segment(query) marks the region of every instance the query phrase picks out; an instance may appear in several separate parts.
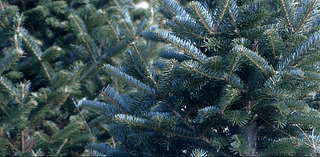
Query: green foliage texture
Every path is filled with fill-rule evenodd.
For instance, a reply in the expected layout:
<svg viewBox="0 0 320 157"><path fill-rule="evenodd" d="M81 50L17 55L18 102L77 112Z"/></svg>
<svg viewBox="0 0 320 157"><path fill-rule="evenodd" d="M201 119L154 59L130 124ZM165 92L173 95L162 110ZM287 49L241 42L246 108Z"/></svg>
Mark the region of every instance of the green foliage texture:
<svg viewBox="0 0 320 157"><path fill-rule="evenodd" d="M102 143L89 143L87 150L95 155L118 156L275 156L320 156L319 137L319 122L320 118L319 101L320 73L319 69L320 53L319 49L320 43L320 16L319 12L320 2L315 0L198 0L185 3L181 6L178 1L170 0L157 0L157 7L154 12L162 13L166 25L154 26L152 30L141 32L143 39L139 39L131 49L124 53L124 59L119 68L109 64L104 64L103 69L128 86L133 88L124 92L119 92L119 88L112 85L103 88L100 101L84 99L78 101L77 106L90 106L105 116L114 144ZM167 43L157 57L152 58L148 57L153 49L153 44Z"/></svg>
<svg viewBox="0 0 320 157"><path fill-rule="evenodd" d="M112 81L112 77L100 68L106 63L116 66L123 57L122 52L138 39L140 32L149 27L150 23L149 18L151 11L135 9L134 4L130 1L115 0L111 1L107 0L68 0L64 1L46 0L0 0L0 114L0 156L75 156L86 155L85 148L88 142L107 142L110 136L104 124L106 122L104 116L89 108L80 110L75 105L75 101L84 97L94 99L100 94L103 87L109 84L120 84ZM143 17L133 15L143 13Z"/></svg>

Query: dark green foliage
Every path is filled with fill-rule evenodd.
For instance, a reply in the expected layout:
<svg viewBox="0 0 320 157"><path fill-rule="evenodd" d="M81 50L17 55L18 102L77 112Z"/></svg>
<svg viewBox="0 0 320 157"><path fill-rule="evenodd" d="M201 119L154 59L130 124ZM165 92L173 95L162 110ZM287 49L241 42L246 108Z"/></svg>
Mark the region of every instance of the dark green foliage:
<svg viewBox="0 0 320 157"><path fill-rule="evenodd" d="M105 126L110 130L113 141L121 143L117 145L91 143L88 147L92 154L112 156L126 155L135 156L270 156L319 156L319 123L320 113L318 109L319 99L319 47L320 43L319 24L320 14L318 14L320 5L319 1L313 0L305 1L277 0L219 0L214 1L208 0L193 1L183 7L173 0L158 0L159 5L157 12L161 12L166 19L169 30L159 28L140 33L146 41L140 40L132 49L125 53L121 68L116 68L109 64L105 64L103 68L117 78L133 88L127 92L118 92L118 87L108 86L101 97L101 102L84 99L78 102L78 106L91 106L104 113L109 124ZM147 57L154 44L160 42L167 43L166 49L161 52L159 57L151 59Z"/></svg>
<svg viewBox="0 0 320 157"><path fill-rule="evenodd" d="M85 97L92 99L97 97L105 91L100 91L105 85L113 83L111 76L100 68L106 63L117 66L122 56L122 52L135 42L142 31L148 27L150 12L143 9L144 16L131 21L130 12L136 11L131 1L97 1L78 0L66 1L38 0L14 1L0 0L0 30L1 34L0 41L0 155L35 156L79 156L84 153L86 144L90 142L106 142L110 136L104 125L105 118L89 109L78 110L73 101L80 98ZM122 83L115 81L115 85Z"/></svg>

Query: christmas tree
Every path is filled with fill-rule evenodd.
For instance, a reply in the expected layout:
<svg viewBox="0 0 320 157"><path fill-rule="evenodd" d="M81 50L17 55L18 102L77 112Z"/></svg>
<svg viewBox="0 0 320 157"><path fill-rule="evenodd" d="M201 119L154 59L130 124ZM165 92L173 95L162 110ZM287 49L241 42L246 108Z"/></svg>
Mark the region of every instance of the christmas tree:
<svg viewBox="0 0 320 157"><path fill-rule="evenodd" d="M79 156L84 153L86 144L90 142L105 142L110 136L108 132L104 127L105 117L93 112L88 112L89 108L80 110L75 105L74 101L86 97L93 99L101 93L101 89L108 84L119 84L112 81L112 77L100 68L106 63L117 66L122 57L122 52L130 46L132 42L136 41L142 31L150 26L153 15L149 10L136 10L132 1L123 0L103 1L95 0L91 1L83 0L62 1L44 0L28 0L24 1L10 0L0 0L0 30L1 34L0 41L0 140L0 155L59 156ZM141 17L135 17L136 12L145 14Z"/></svg>
<svg viewBox="0 0 320 157"><path fill-rule="evenodd" d="M319 65L320 54L319 47L320 27L319 1L315 0L199 0L191 2L182 6L174 0L158 0L157 13L161 13L166 19L166 27L154 26L158 28L142 32L143 39L139 39L124 55L124 60L119 68L105 63L103 69L125 84L129 88L124 92L119 92L119 88L111 85L102 89L103 93L99 96L100 100L81 99L76 106L90 106L104 115L109 124L104 126L110 130L114 144L92 142L87 148L93 155L120 156L276 156L319 156L319 124L320 118L318 93L320 76ZM149 58L153 52L153 45L160 43L167 43L166 47L154 58Z"/></svg>

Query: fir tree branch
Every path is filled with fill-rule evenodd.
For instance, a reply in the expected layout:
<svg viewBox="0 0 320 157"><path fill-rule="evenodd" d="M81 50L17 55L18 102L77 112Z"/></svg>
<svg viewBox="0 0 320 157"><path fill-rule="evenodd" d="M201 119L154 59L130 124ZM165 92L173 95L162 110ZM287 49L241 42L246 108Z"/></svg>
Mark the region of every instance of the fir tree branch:
<svg viewBox="0 0 320 157"><path fill-rule="evenodd" d="M67 143L68 139L65 139L63 142L63 143L59 148L56 154L55 153L55 157L57 157L60 153L65 144Z"/></svg>
<svg viewBox="0 0 320 157"><path fill-rule="evenodd" d="M153 78L147 66L145 61L142 57L142 56L135 43L133 41L132 44L135 50L138 55L138 56L142 63L144 67L144 69L145 69L147 74L148 74L147 78L148 78L154 83L152 84L156 84L156 82ZM144 75L143 77L145 77Z"/></svg>
<svg viewBox="0 0 320 157"><path fill-rule="evenodd" d="M187 122L185 118L184 118L176 111L174 110L176 109L172 108L172 106L167 102L166 98L162 98L162 100L165 104L178 118L189 128L194 131L195 131L194 127Z"/></svg>
<svg viewBox="0 0 320 157"><path fill-rule="evenodd" d="M193 31L186 27L182 24L176 19L173 20L181 27L189 33L201 39L205 40L207 38L199 34L195 33L195 31Z"/></svg>
<svg viewBox="0 0 320 157"><path fill-rule="evenodd" d="M22 22L23 14L20 14L22 15L18 17L18 22L16 30L15 30L18 36L21 36L24 41L29 47L34 56L37 58L41 65L45 73L47 78L50 80L51 80L51 77L47 69L47 68L43 62L41 58L40 53L41 53L38 46L34 41L34 39L27 34L26 30L20 28L20 26ZM23 51L19 48L18 44L18 40L16 36L14 38L16 49L18 52L19 53L23 53Z"/></svg>
<svg viewBox="0 0 320 157"><path fill-rule="evenodd" d="M277 130L286 135L290 137L291 138L297 139L301 142L313 149L314 149L313 146L301 140L300 139L293 136L281 130L272 124L267 121L262 117L260 117L261 119L271 126L276 130Z"/></svg>
<svg viewBox="0 0 320 157"><path fill-rule="evenodd" d="M129 34L134 41L135 38L127 25L125 21L122 21L122 22L124 25Z"/></svg>
<svg viewBox="0 0 320 157"><path fill-rule="evenodd" d="M132 33L124 20L122 22L124 25L129 34L133 40L135 39ZM121 10L121 7L116 0L113 0L113 1L116 5L118 8L119 9Z"/></svg>
<svg viewBox="0 0 320 157"><path fill-rule="evenodd" d="M14 86L12 85L7 84L9 83L6 79L1 76L0 77L0 84L6 88L9 92L10 94L14 95L14 91L8 86Z"/></svg>
<svg viewBox="0 0 320 157"><path fill-rule="evenodd" d="M309 141L310 145L311 146L315 146L314 145L310 140L309 138L304 131L300 128L298 124L294 124L294 126L295 126L304 134L305 138ZM314 149L315 149L317 148L311 147ZM311 144L312 144L313 145L311 145Z"/></svg>
<svg viewBox="0 0 320 157"><path fill-rule="evenodd" d="M159 42L156 42L152 48L149 52L147 56L146 55L146 59L149 59L151 55L156 48Z"/></svg>
<svg viewBox="0 0 320 157"><path fill-rule="evenodd" d="M204 40L205 39L207 38L199 34L195 33L195 31L193 31L190 29L186 27L175 18L173 19L176 24L177 24L189 33L199 38ZM157 1L161 4L163 5L161 6L164 6L169 12L175 16L176 16L176 13L174 12L169 8L160 0Z"/></svg>
<svg viewBox="0 0 320 157"><path fill-rule="evenodd" d="M86 70L86 72L80 77L79 82L80 82L87 77L89 73L95 69L97 65L99 65L102 59L102 57L99 57L101 58L97 61L93 63L93 66L92 64L88 70Z"/></svg>
<svg viewBox="0 0 320 157"><path fill-rule="evenodd" d="M0 0L0 9L1 7L2 11L6 11L4 9L4 3L3 5L2 0ZM8 24L9 22L8 17L5 15L4 14L4 19L5 19ZM3 26L4 29L5 27L5 26L1 21L1 25Z"/></svg>
<svg viewBox="0 0 320 157"><path fill-rule="evenodd" d="M77 105L77 104L73 98L71 98L73 103L75 106L82 119L86 126L89 133L91 142L94 143L95 141L95 139L93 135L92 134L91 130L86 121L79 108Z"/></svg>
<svg viewBox="0 0 320 157"><path fill-rule="evenodd" d="M215 115L215 118L210 122L212 123L208 124L200 134L200 136L202 136L203 137L211 128L217 121L218 120L220 119L223 113L221 112L220 111L216 117Z"/></svg>
<svg viewBox="0 0 320 157"><path fill-rule="evenodd" d="M2 105L0 105L0 107L4 113L8 116L10 115L8 113Z"/></svg>
<svg viewBox="0 0 320 157"><path fill-rule="evenodd" d="M240 52L253 63L256 67L262 71L265 75L266 76L270 77L270 74L261 66L260 66L258 62L256 62L252 57L251 59L251 55L250 57L245 51L248 49L244 48L246 47L240 46L236 48L240 51L238 52Z"/></svg>
<svg viewBox="0 0 320 157"><path fill-rule="evenodd" d="M219 105L220 108L221 106L221 111L220 109L219 113L224 114L224 112L226 109L233 101L239 94L242 94L238 91L240 90L234 89L228 89L230 90L226 92L222 97L218 105ZM228 99L227 100L227 101L224 100Z"/></svg>
<svg viewBox="0 0 320 157"><path fill-rule="evenodd" d="M114 80L113 78L115 88L115 92L116 90L119 94L118 82L116 78L114 77L113 76Z"/></svg>
<svg viewBox="0 0 320 157"><path fill-rule="evenodd" d="M299 32L302 27L305 23L311 13L314 9L315 4L316 6L317 0L315 0L311 3L310 7L309 7L307 12L300 23L295 32Z"/></svg>
<svg viewBox="0 0 320 157"><path fill-rule="evenodd" d="M218 80L225 81L227 80L222 74L222 77L219 77L215 76L205 73L205 71L201 70L201 71L196 67L190 64L186 63L181 65L184 67L185 67L185 69L191 72L193 71L194 72L198 74L208 78ZM207 71L210 72L212 71Z"/></svg>
<svg viewBox="0 0 320 157"><path fill-rule="evenodd" d="M232 65L231 63L231 67L228 74L228 78L229 80L231 76L233 72L233 71L236 66L238 62L239 57L239 53L237 53L233 60Z"/></svg>
<svg viewBox="0 0 320 157"><path fill-rule="evenodd" d="M197 140L205 142L208 147L215 149L216 148L212 145L211 141L203 136L192 136L194 137L189 136L181 135L171 131L167 129L163 129L159 127L147 126L137 123L135 123L135 126L139 127L143 127L157 131L164 133L165 135L169 135L175 137L185 138L193 140ZM116 118L115 121L117 121L121 123L121 122L125 122L118 118ZM222 151L219 151L225 156L229 156L226 154Z"/></svg>
<svg viewBox="0 0 320 157"><path fill-rule="evenodd" d="M102 43L100 46L101 51L103 52L104 48L104 46L106 42L108 36L107 35L110 30L109 28L106 28L106 32L103 38Z"/></svg>
<svg viewBox="0 0 320 157"><path fill-rule="evenodd" d="M172 60L170 64L171 65L169 70L167 70L171 73L168 73L166 83L166 92L163 93L167 94L167 91L169 87L169 83L171 79L170 80L171 76L170 78L171 74L173 74L173 69L175 65L177 62L176 60Z"/></svg>
<svg viewBox="0 0 320 157"><path fill-rule="evenodd" d="M161 38L161 39L166 41L178 47L179 49L184 50L184 52L190 55L197 60L203 64L204 63L203 59L199 57L201 57L205 58L205 55L201 54L200 55L201 51L199 49L199 54L195 54L194 52L190 51L190 48L198 49L192 45L192 44L182 40L183 39L180 39L174 36L171 36L169 33L164 35L167 35L167 37L162 36L162 34L158 33L156 33L157 36ZM174 40L167 38L170 37L171 37L179 41L172 41ZM186 46L180 45L180 44L184 43L182 44L189 44ZM204 56L199 56L202 55ZM184 42L181 42L182 41Z"/></svg>
<svg viewBox="0 0 320 157"><path fill-rule="evenodd" d="M39 49L36 44L35 46L36 43L32 43L34 39L28 35L26 34L21 34L23 33L19 31L21 30L16 30L18 31L17 33L22 36L22 38L27 45L28 45L31 50L32 53L37 59L40 63L45 73L46 77L50 80L51 80L51 77L46 66L41 58L40 54L39 53L41 52L38 52Z"/></svg>
<svg viewBox="0 0 320 157"><path fill-rule="evenodd" d="M114 148L116 147L116 144L114 140L114 137L113 136L111 137L113 149Z"/></svg>
<svg viewBox="0 0 320 157"><path fill-rule="evenodd" d="M7 141L7 142L11 148L12 149L16 152L14 153L19 152L21 152L15 147L14 146L9 140L8 138Z"/></svg>
<svg viewBox="0 0 320 157"><path fill-rule="evenodd" d="M304 43L303 41L303 44L299 46L297 46L296 50L292 53L285 59L282 60L277 66L277 68L282 70L284 68L291 62L299 55L304 51L309 48L312 46L310 45L312 45L318 41L319 41L320 36L320 32L316 32L310 36Z"/></svg>
<svg viewBox="0 0 320 157"><path fill-rule="evenodd" d="M13 85L11 81L9 81L5 78L1 76L0 77L0 85L4 86L9 92L9 93L15 97L15 102L16 100L19 105L23 105L24 104L20 101L18 96L16 92L17 90L14 85Z"/></svg>
<svg viewBox="0 0 320 157"><path fill-rule="evenodd" d="M275 59L276 58L275 49L274 43L271 35L272 33L272 31L268 32L267 34L270 40L270 45L271 43L272 49L273 59Z"/></svg>
<svg viewBox="0 0 320 157"><path fill-rule="evenodd" d="M22 56L24 52L23 51L19 45L18 36L19 35L15 34L13 39L15 47L17 54ZM20 27L19 25L18 27Z"/></svg>
<svg viewBox="0 0 320 157"><path fill-rule="evenodd" d="M73 21L76 25L78 29L79 33L81 36L82 41L84 42L86 46L89 51L94 62L96 62L96 60L94 56L93 51L92 51L90 46L89 45L89 44L86 40L84 34L85 34L82 29L80 25L72 14L69 15L69 16Z"/></svg>
<svg viewBox="0 0 320 157"><path fill-rule="evenodd" d="M226 92L225 95L224 95L219 99L221 99L219 103L218 104L219 107L221 107L220 111L219 111L214 119L215 120L212 120L210 124L205 128L201 134L203 136L210 130L212 126L216 121L216 120L220 119L226 109L239 94L242 94L238 91L240 90L232 89L234 90L228 90L231 92ZM228 99L226 102L225 99Z"/></svg>
<svg viewBox="0 0 320 157"><path fill-rule="evenodd" d="M4 29L5 27L5 26L1 20L0 22L1 25Z"/></svg>
<svg viewBox="0 0 320 157"><path fill-rule="evenodd" d="M112 24L107 18L106 20L111 28L114 34L115 34L115 37L118 41L119 37L117 33L116 30Z"/></svg>
<svg viewBox="0 0 320 157"><path fill-rule="evenodd" d="M33 134L36 135L41 138L41 139L47 143L52 144L54 142L46 140L47 139L43 137L39 131L37 131Z"/></svg>
<svg viewBox="0 0 320 157"><path fill-rule="evenodd" d="M98 17L95 17L95 19L92 23L91 21L90 24L87 28L87 30L91 30L92 26L93 26L98 23L101 22L100 19L101 15L105 15L105 13L99 10L98 13L99 13ZM89 9L92 15L94 15L95 14L93 10L92 10L90 6Z"/></svg>
<svg viewBox="0 0 320 157"><path fill-rule="evenodd" d="M116 0L113 0L113 1L120 10L121 8L121 7Z"/></svg>
<svg viewBox="0 0 320 157"><path fill-rule="evenodd" d="M128 113L124 110L122 109L120 104L119 104L111 97L104 92L101 91L101 92L106 99L111 103L115 105L118 109L120 109L122 113L128 115Z"/></svg>
<svg viewBox="0 0 320 157"><path fill-rule="evenodd" d="M30 138L29 136L29 132L28 128L26 129L24 129L21 133L21 142L22 140L21 145L22 145L21 149L21 152L26 153L24 152L28 152L33 149L33 147L37 144L34 142L36 142L34 138Z"/></svg>
<svg viewBox="0 0 320 157"><path fill-rule="evenodd" d="M218 33L218 28L220 24L221 23L225 13L229 4L229 1L231 0L226 0L220 13L218 20L215 25L214 27L214 31L213 35L219 34Z"/></svg>
<svg viewBox="0 0 320 157"><path fill-rule="evenodd" d="M152 95L156 94L155 93L154 89L135 79L133 77L126 74L118 70L112 66L108 64L106 64L102 67L105 69L110 72L114 74L115 76L116 77L122 80L128 84L138 89L140 89L147 92Z"/></svg>
<svg viewBox="0 0 320 157"><path fill-rule="evenodd" d="M280 0L281 5L283 10L285 14L285 19L290 31L294 31L294 30L291 24L287 10L285 4L284 0Z"/></svg>
<svg viewBox="0 0 320 157"><path fill-rule="evenodd" d="M237 25L236 17L238 17L238 7L236 3L236 0L231 0L230 3L229 14L230 12L232 24L233 25L235 29L234 31L236 32L237 36L239 36L240 38L241 34L240 36L240 31Z"/></svg>
<svg viewBox="0 0 320 157"><path fill-rule="evenodd" d="M215 35L215 32L211 30L205 21L205 19L203 19L203 18L199 12L199 11L196 5L197 2L193 1L189 4L193 7L193 9L198 17L199 17L200 21L199 19L200 22L209 33L211 35Z"/></svg>

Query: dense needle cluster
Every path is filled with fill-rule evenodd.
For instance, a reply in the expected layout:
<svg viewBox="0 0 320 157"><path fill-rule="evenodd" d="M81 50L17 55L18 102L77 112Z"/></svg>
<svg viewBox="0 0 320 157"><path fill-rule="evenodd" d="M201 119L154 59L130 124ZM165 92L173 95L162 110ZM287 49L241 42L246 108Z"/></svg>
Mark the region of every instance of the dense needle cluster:
<svg viewBox="0 0 320 157"><path fill-rule="evenodd" d="M294 2L290 0L223 0L215 1L203 0L193 1L183 7L173 0L158 0L157 12L161 12L166 20L167 29L159 27L155 29L141 33L143 39L124 54L124 60L119 68L105 63L103 69L129 86L134 88L120 94L115 87L109 86L105 88L101 97L106 97L105 101L101 102L84 99L78 102L78 106L91 106L100 110L111 123L106 126L110 131L114 140L120 143L116 146L92 143L87 148L97 155L117 156L122 155L153 156L182 156L186 155L195 156L223 156L292 155L296 156L309 155L315 156L319 154L319 126L320 114L318 110L319 72L319 39L320 35L319 28L319 1L314 0ZM149 59L153 44L164 43L168 44L155 58Z"/></svg>

